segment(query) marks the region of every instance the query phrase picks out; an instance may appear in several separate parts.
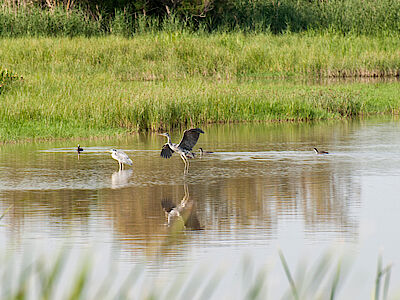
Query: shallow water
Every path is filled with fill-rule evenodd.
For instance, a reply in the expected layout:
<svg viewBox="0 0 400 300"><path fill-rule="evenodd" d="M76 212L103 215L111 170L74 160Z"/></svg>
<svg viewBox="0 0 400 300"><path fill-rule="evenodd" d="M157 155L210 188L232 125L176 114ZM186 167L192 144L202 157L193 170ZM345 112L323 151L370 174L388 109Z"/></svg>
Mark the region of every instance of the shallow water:
<svg viewBox="0 0 400 300"><path fill-rule="evenodd" d="M378 119L302 124L250 124L218 125L206 127L195 149L202 147L215 153L190 161L190 173L183 176L183 163L177 155L167 160L158 156L166 138L155 135L140 134L112 139L44 142L0 146L0 213L10 207L0 227L0 242L6 249L18 252L30 244L39 241L51 246L61 243L85 247L92 244L121 248L121 255L118 259L128 265L146 261L149 276L162 277L164 273L179 272L189 264L200 264L206 261L223 261L234 264L243 253L250 253L256 260L275 255L279 246L293 265L300 258L307 256L316 257L326 248L346 245L355 252L359 264L366 266L370 276L368 286L372 290L377 256L381 247L385 247L384 257L395 262L399 262L400 244L398 236L400 206L398 188L400 181L400 123L397 119ZM191 217L185 228L172 236L175 226L169 226L161 204L163 198L177 205L184 204ZM111 148L123 149L133 160L134 166L119 172L118 165L107 152ZM316 155L312 150L314 146L329 151L329 155ZM85 149L78 157L75 148L78 143ZM172 141L179 141L181 132L173 132Z"/></svg>

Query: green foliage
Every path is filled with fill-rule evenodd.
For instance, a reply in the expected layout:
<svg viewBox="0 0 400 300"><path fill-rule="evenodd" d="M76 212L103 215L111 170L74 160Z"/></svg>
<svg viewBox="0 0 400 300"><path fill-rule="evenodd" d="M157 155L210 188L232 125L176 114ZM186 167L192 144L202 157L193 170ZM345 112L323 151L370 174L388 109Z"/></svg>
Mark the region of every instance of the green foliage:
<svg viewBox="0 0 400 300"><path fill-rule="evenodd" d="M70 37L77 36L86 36L101 35L103 31L101 22L93 19L86 15L83 10L77 9L67 11L61 7L56 7L51 10L42 9L37 7L20 7L14 10L8 8L4 6L0 8L0 36L5 37L36 36L66 36Z"/></svg>
<svg viewBox="0 0 400 300"><path fill-rule="evenodd" d="M400 0L331 0L327 1L291 0L166 0L137 1L113 0L102 1L98 0L89 0L71 7L69 1L38 1L32 0L30 5L21 5L19 0L14 6L10 6L10 1L4 1L0 11L0 36L99 36L110 33L125 36L130 36L146 32L180 30L195 32L259 32L279 34L289 32L333 32L339 34L357 34L382 36L391 35L398 37L400 30Z"/></svg>

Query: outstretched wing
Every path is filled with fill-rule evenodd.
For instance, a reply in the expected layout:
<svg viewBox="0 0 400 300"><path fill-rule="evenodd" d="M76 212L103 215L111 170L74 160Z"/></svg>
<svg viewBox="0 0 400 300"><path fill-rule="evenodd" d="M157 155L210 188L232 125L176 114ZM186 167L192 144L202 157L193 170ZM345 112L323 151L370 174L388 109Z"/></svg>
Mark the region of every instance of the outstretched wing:
<svg viewBox="0 0 400 300"><path fill-rule="evenodd" d="M204 133L204 131L199 128L195 128L187 130L186 130L182 139L178 146L178 147L191 151L193 147L194 147L198 140L200 135L200 133Z"/></svg>
<svg viewBox="0 0 400 300"><path fill-rule="evenodd" d="M164 146L162 148L161 153L161 157L166 158L170 158L174 152L169 146L168 144L164 144Z"/></svg>

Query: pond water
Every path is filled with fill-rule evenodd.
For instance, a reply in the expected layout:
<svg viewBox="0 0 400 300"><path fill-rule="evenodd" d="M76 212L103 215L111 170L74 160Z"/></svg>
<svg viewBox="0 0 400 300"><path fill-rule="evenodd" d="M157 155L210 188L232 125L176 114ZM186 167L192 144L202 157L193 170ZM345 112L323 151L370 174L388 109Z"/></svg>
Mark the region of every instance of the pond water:
<svg viewBox="0 0 400 300"><path fill-rule="evenodd" d="M4 249L19 253L38 240L51 247L60 243L84 247L94 244L98 247L107 246L120 249L118 260L126 266L146 262L147 276L161 278L170 274L184 272L187 265L223 263L236 264L244 254L253 257L255 261L264 261L269 257L277 257L277 248L282 249L292 268L304 257L317 257L327 249L346 246L354 255L359 272L358 278L368 296L373 288L377 257L382 246L384 259L398 264L400 257L399 225L400 205L399 189L400 179L400 123L397 119L375 118L376 119L296 124L237 124L208 126L195 148L201 147L215 152L190 161L189 175L183 175L183 162L176 154L170 159L162 159L159 154L166 138L156 135L138 134L108 139L74 140L2 145L0 149L0 213L8 209L0 227L0 241ZM169 226L162 205L163 201L185 206L189 219L184 230L175 229L178 221ZM134 165L118 172L118 165L106 151L112 148L122 149L133 159ZM289 286L282 271L275 282L275 286ZM329 155L315 155L313 147L329 151ZM172 132L172 141L179 142L182 133ZM75 150L78 143L85 149L78 157ZM358 289L348 291L359 295ZM400 278L394 274L392 281Z"/></svg>

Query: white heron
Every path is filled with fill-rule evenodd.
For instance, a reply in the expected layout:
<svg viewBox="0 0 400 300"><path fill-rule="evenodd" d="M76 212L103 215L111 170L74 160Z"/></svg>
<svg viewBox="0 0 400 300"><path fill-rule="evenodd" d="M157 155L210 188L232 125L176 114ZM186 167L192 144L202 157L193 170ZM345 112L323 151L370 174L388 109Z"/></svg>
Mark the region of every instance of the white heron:
<svg viewBox="0 0 400 300"><path fill-rule="evenodd" d="M110 151L112 158L118 161L119 165L119 170L123 170L123 165L126 164L132 166L133 164L132 160L130 159L126 153L121 150L113 149Z"/></svg>
<svg viewBox="0 0 400 300"><path fill-rule="evenodd" d="M199 128L193 128L185 131L183 137L179 144L172 143L170 135L167 133L158 134L167 137L168 140L166 144L163 145L161 153L161 157L165 158L169 158L172 156L173 152L177 152L180 156L184 162L185 166L184 170L184 174L188 173L189 167L189 163L188 158L194 158L194 153L190 152L195 145L199 138L200 134L205 132Z"/></svg>

